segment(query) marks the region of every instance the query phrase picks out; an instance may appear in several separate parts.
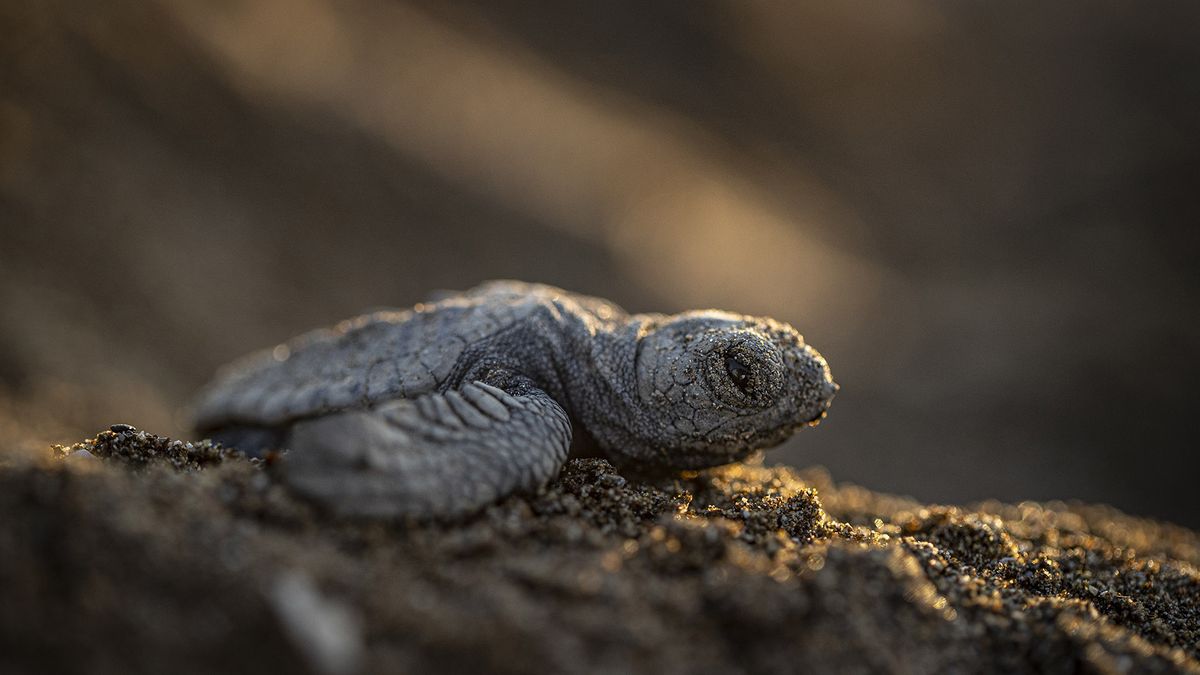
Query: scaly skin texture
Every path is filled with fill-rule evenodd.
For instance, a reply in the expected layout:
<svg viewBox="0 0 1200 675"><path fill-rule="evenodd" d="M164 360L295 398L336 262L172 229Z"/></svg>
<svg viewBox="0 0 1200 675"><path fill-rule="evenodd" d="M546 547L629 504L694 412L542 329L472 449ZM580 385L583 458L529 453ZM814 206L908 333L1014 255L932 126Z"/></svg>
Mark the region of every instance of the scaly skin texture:
<svg viewBox="0 0 1200 675"><path fill-rule="evenodd" d="M630 315L608 301L538 284L499 280L410 310L378 312L300 337L231 366L198 398L194 418L197 431L252 453L275 448L288 450L285 475L292 487L342 513L384 516L450 516L468 513L514 491L535 488L555 474L565 460L574 435L577 447L592 445L617 462L680 470L732 463L755 450L779 444L803 426L816 424L824 415L837 388L822 357L790 326L773 320L713 311ZM485 482L460 480L466 474L491 478Z"/></svg>

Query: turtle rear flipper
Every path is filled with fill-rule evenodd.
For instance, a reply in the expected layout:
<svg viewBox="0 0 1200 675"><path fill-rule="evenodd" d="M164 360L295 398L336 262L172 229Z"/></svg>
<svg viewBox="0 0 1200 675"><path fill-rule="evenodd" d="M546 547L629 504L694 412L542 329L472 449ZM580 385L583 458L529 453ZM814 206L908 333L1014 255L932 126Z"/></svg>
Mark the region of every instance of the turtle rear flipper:
<svg viewBox="0 0 1200 675"><path fill-rule="evenodd" d="M430 394L414 399L397 399L367 410L349 410L299 422L293 427L289 440L290 451L283 461L284 479L294 490L340 515L383 517L447 518L469 514L514 492L535 489L557 473L567 456L572 431L565 411L545 392L523 382L510 393L482 383L469 383L458 390Z"/></svg>

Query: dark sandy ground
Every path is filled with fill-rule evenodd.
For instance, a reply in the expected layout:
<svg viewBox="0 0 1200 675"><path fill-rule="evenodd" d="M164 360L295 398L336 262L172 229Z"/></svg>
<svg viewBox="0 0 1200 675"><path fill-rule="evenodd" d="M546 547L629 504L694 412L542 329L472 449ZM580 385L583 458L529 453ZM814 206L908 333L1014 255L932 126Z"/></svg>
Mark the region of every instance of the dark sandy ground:
<svg viewBox="0 0 1200 675"><path fill-rule="evenodd" d="M1151 672L1200 671L1200 536L1189 530L1123 515L1107 507L1061 504L931 506L833 483L826 473L749 464L648 482L626 478L603 460L575 460L541 494L512 498L465 522L447 525L338 521L292 498L273 477L278 468L205 443L189 444L117 426L80 445L39 454L10 453L0 464L0 672L200 672L281 669L302 672L877 672ZM95 456L63 458L83 448Z"/></svg>

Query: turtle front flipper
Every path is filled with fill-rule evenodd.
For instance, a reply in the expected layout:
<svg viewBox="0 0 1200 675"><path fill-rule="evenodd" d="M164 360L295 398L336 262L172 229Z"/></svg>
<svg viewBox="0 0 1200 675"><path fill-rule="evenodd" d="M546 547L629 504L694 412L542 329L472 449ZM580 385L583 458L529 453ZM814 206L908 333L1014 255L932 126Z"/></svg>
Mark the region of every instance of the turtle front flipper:
<svg viewBox="0 0 1200 675"><path fill-rule="evenodd" d="M516 491L535 489L556 474L566 460L572 431L565 410L545 392L523 381L507 391L476 381L453 391L390 401L367 410L348 410L300 422L291 429L290 450L283 463L285 481L297 492L341 515L385 517L448 518L468 514Z"/></svg>

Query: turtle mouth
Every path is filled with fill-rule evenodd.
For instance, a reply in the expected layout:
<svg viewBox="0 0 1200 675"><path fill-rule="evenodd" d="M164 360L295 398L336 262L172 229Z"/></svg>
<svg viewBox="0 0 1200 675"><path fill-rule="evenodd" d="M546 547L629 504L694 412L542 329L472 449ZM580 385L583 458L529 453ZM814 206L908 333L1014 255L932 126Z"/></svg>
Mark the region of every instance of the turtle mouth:
<svg viewBox="0 0 1200 675"><path fill-rule="evenodd" d="M827 415L829 409L836 394L840 390L840 386L831 380L826 380L822 385L822 393L818 409L814 415L803 424L809 426L817 426Z"/></svg>

